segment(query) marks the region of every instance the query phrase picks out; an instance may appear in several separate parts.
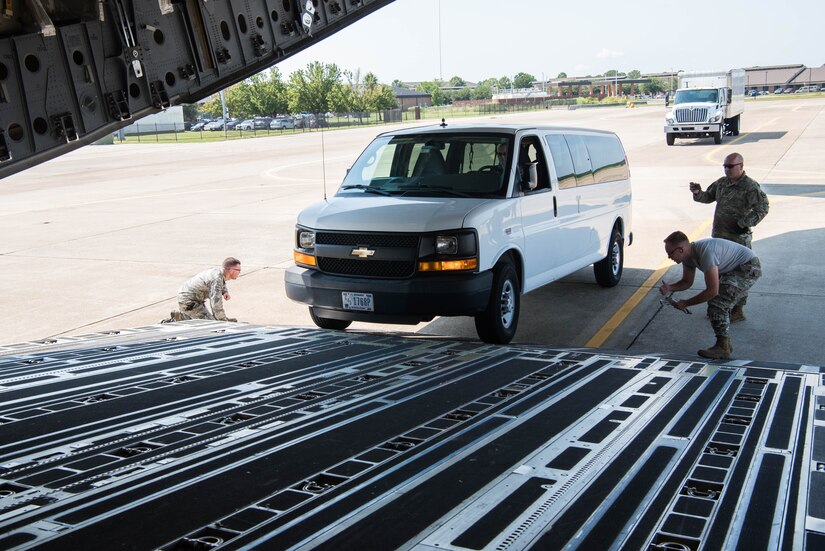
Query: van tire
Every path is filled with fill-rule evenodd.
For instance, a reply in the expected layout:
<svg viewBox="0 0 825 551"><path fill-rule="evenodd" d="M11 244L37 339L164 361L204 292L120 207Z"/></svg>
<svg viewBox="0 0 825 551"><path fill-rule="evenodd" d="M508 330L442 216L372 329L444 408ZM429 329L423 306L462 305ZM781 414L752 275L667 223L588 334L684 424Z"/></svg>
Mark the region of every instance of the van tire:
<svg viewBox="0 0 825 551"><path fill-rule="evenodd" d="M329 318L324 318L316 315L312 307L309 307L309 312L313 322L320 328L331 330L343 330L350 326L352 322L349 320L341 320Z"/></svg>
<svg viewBox="0 0 825 551"><path fill-rule="evenodd" d="M618 229L614 228L611 237L608 247L608 252L607 257L593 264L595 278L598 284L604 287L614 287L620 282L623 271L623 239Z"/></svg>
<svg viewBox="0 0 825 551"><path fill-rule="evenodd" d="M485 311L475 316L474 320L478 336L484 342L495 344L507 344L513 339L517 328L520 310L520 285L515 268L510 260L503 260L498 263L494 270L492 290L488 306Z"/></svg>
<svg viewBox="0 0 825 551"><path fill-rule="evenodd" d="M666 142L668 146L670 146L674 145L675 141L675 135L673 134L666 134Z"/></svg>

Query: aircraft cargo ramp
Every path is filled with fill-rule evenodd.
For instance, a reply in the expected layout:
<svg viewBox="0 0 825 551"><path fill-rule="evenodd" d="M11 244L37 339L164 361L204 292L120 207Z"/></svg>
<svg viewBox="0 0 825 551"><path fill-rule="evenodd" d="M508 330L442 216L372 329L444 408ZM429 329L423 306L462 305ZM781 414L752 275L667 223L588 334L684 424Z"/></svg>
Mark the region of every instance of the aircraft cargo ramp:
<svg viewBox="0 0 825 551"><path fill-rule="evenodd" d="M617 355L594 350L489 345L438 339L203 322L189 322L4 347L0 356L0 549L81 549L421 549L825 549L825 403L822 369L809 366L702 363L689 358Z"/></svg>

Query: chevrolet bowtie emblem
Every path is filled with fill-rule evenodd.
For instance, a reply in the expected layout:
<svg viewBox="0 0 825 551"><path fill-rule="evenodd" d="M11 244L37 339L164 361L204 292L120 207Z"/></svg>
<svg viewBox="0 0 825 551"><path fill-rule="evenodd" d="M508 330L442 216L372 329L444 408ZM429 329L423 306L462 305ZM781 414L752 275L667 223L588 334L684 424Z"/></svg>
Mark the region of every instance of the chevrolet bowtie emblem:
<svg viewBox="0 0 825 551"><path fill-rule="evenodd" d="M366 258L374 255L375 251L362 246L351 251L351 255L360 257L361 258Z"/></svg>

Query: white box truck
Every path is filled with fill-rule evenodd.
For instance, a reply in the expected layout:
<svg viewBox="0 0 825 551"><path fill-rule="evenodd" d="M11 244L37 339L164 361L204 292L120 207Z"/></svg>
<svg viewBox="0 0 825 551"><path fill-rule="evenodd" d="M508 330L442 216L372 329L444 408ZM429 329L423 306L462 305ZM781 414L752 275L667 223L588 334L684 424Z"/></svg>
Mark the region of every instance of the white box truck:
<svg viewBox="0 0 825 551"><path fill-rule="evenodd" d="M676 138L697 138L712 137L717 145L721 143L723 135L738 135L740 128L740 116L744 110L745 76L745 69L733 69L726 72L680 72L678 89L675 94L673 108L666 115L666 124L664 130L666 134L666 141L669 146L674 144Z"/></svg>

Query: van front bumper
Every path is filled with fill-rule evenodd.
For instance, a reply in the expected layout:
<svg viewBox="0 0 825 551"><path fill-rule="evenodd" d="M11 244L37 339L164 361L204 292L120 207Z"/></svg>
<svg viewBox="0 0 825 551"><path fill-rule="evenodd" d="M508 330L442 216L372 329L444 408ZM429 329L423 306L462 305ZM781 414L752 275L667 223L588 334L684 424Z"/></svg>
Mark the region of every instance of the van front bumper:
<svg viewBox="0 0 825 551"><path fill-rule="evenodd" d="M345 277L327 274L314 270L291 266L285 272L285 290L289 299L312 306L317 316L333 319L382 323L416 324L423 321L428 321L437 316L471 316L482 312L488 307L493 277L492 271L477 273L429 274L401 280ZM343 309L343 292L371 294L374 310L370 312Z"/></svg>

